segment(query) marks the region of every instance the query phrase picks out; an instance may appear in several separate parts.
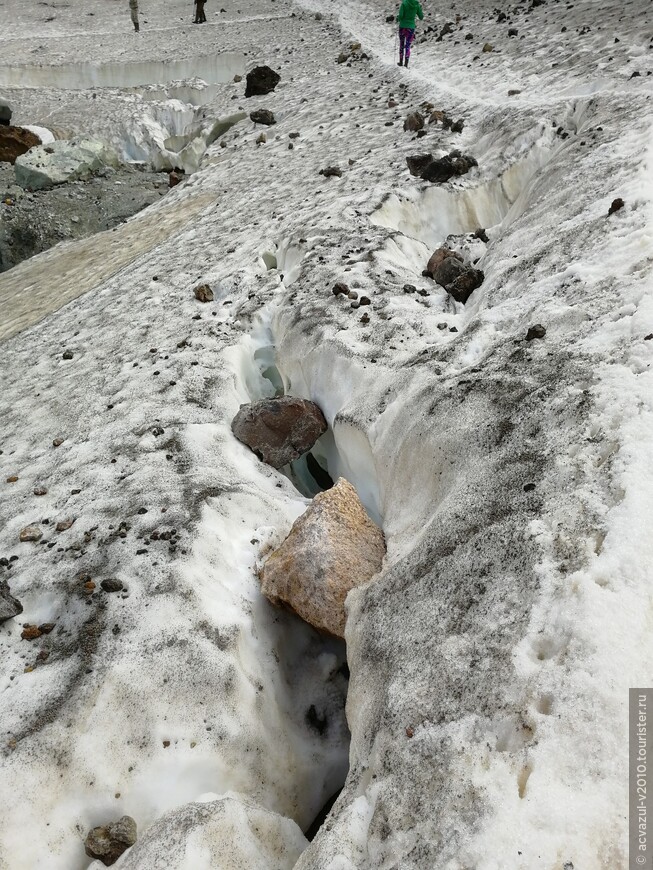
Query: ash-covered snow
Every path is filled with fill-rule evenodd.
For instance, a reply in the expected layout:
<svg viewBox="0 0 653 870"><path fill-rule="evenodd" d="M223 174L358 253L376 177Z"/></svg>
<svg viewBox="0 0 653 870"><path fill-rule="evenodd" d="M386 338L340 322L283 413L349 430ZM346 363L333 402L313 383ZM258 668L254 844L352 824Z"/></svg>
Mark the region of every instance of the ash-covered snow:
<svg viewBox="0 0 653 870"><path fill-rule="evenodd" d="M82 846L88 829L128 814L138 822L139 840L115 867L293 866L304 870L614 868L627 867L627 687L651 684L652 442L653 258L653 13L647 0L506 5L501 23L494 3L466 0L428 7L408 70L397 68L387 3L325 0L227 0L207 5L208 25L193 27L190 2L141 3L141 33L133 33L127 2L97 0L69 5L3 0L0 83L18 124L45 127L59 138L85 135L109 140L128 162L187 152L193 173L153 205L117 228L56 247L0 275L0 571L25 611L0 627L0 869L93 867ZM282 389L319 403L331 428L319 447L331 475L349 478L385 533L389 552L380 578L349 595L346 650L262 599L255 570L308 503L287 476L264 465L230 434L238 405ZM422 274L429 256L453 232L452 244L486 274L465 307ZM479 167L444 186L430 185L408 174L406 156L455 150L475 156ZM423 138L403 131L403 118L426 102L465 122L460 135L432 123ZM275 92L247 100L233 73L266 63L282 75ZM347 778L328 820L309 846L300 835ZM263 145L248 112L268 107L278 120ZM364 307L331 292L336 280L372 302ZM56 625L34 641L20 639L24 623ZM210 283L216 300L202 305L192 294L197 283ZM18 542L28 524L44 532L38 544ZM547 328L543 340L524 341L535 322ZM345 64L335 59L355 41L362 45ZM102 580L120 579L123 591L104 592ZM341 178L318 174L338 165ZM617 196L626 206L608 217ZM483 225L488 244L471 235Z"/></svg>

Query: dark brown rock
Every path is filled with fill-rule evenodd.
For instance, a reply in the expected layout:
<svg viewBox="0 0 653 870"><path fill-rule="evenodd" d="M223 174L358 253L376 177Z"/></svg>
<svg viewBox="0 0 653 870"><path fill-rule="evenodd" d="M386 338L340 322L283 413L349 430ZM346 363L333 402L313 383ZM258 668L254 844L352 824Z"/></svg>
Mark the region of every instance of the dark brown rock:
<svg viewBox="0 0 653 870"><path fill-rule="evenodd" d="M0 125L0 162L8 162L13 165L17 157L25 153L31 148L41 144L40 138L30 131L20 127L6 126Z"/></svg>
<svg viewBox="0 0 653 870"><path fill-rule="evenodd" d="M94 828L88 834L84 842L86 855L92 858L99 859L106 867L114 864L123 853L137 841L137 827L135 821L130 816L123 816L118 821Z"/></svg>
<svg viewBox="0 0 653 870"><path fill-rule="evenodd" d="M199 301L203 303L211 302L214 300L214 296L213 292L211 288L208 284L200 284L195 287L193 291L195 298Z"/></svg>
<svg viewBox="0 0 653 870"><path fill-rule="evenodd" d="M109 593L118 592L123 590L123 582L116 578L108 578L101 581L101 587L104 591Z"/></svg>
<svg viewBox="0 0 653 870"><path fill-rule="evenodd" d="M416 132L424 128L425 120L421 113L416 111L409 114L406 118L403 125L404 131L411 132Z"/></svg>
<svg viewBox="0 0 653 870"><path fill-rule="evenodd" d="M418 155L409 156L405 159L410 172L412 176L421 176L422 172L433 162L433 158L432 154L424 154Z"/></svg>
<svg viewBox="0 0 653 870"><path fill-rule="evenodd" d="M265 95L273 91L276 87L280 80L280 75L273 70L268 66L259 66L247 73L246 80L246 84L245 97L250 97L258 95Z"/></svg>
<svg viewBox="0 0 653 870"><path fill-rule="evenodd" d="M468 267L458 257L450 256L441 261L432 273L434 279L439 285L448 289L449 285L459 277L464 274Z"/></svg>
<svg viewBox="0 0 653 870"><path fill-rule="evenodd" d="M607 214L610 215L620 210L624 207L625 203L622 198L617 198L612 202Z"/></svg>
<svg viewBox="0 0 653 870"><path fill-rule="evenodd" d="M255 123L270 126L276 124L276 120L273 112L267 109L258 109L250 113L250 119Z"/></svg>
<svg viewBox="0 0 653 870"><path fill-rule="evenodd" d="M23 610L22 604L16 598L11 595L8 583L4 580L0 580L0 624L20 614Z"/></svg>
<svg viewBox="0 0 653 870"><path fill-rule="evenodd" d="M449 284L445 288L448 293L457 301L465 304L471 294L483 283L484 275L482 271L474 269L470 267L465 267L464 271Z"/></svg>
<svg viewBox="0 0 653 870"><path fill-rule="evenodd" d="M434 276L436 272L444 263L448 259L452 258L461 262L462 262L462 257L457 253L445 247L439 247L431 256L427 264L426 270L433 276ZM447 282L437 281L445 286Z"/></svg>
<svg viewBox="0 0 653 870"><path fill-rule="evenodd" d="M242 405L231 424L232 431L237 439L251 448L260 459L275 468L280 468L309 451L318 439L327 429L327 423L321 410L314 402L293 397L282 397L274 399L264 399L255 403Z"/></svg>
<svg viewBox="0 0 653 870"><path fill-rule="evenodd" d="M458 152L454 151L442 158L433 161L422 171L421 176L423 179L433 183L444 183L453 177L465 174L472 168L478 165L476 159L469 155L462 155Z"/></svg>
<svg viewBox="0 0 653 870"><path fill-rule="evenodd" d="M325 177L342 177L342 172L340 168L336 166L331 166L319 171L319 174Z"/></svg>

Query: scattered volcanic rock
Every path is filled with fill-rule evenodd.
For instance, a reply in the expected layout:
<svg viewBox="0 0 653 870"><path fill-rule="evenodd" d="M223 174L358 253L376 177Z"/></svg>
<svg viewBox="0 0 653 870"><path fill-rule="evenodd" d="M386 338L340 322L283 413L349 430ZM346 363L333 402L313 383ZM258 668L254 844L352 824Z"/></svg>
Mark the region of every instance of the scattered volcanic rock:
<svg viewBox="0 0 653 870"><path fill-rule="evenodd" d="M367 582L380 571L385 551L385 539L382 531L368 516L353 486L340 477L333 488L318 494L305 512L295 522L287 538L269 558L260 572L263 594L276 604L285 604L315 628L340 637L344 636L346 617L344 603L349 590Z"/></svg>
<svg viewBox="0 0 653 870"><path fill-rule="evenodd" d="M250 119L255 123L270 126L276 124L276 120L273 112L267 109L258 109L250 113Z"/></svg>
<svg viewBox="0 0 653 870"><path fill-rule="evenodd" d="M475 269L465 262L459 254L445 247L442 247L435 251L428 262L426 272L457 301L465 303L473 291L481 285L484 279L484 272Z"/></svg>
<svg viewBox="0 0 653 870"><path fill-rule="evenodd" d="M276 87L280 80L280 75L273 70L268 66L257 66L246 75L246 85L245 96L246 98L258 95L265 95L273 91Z"/></svg>
<svg viewBox="0 0 653 870"><path fill-rule="evenodd" d="M20 614L23 610L22 604L16 598L11 595L8 583L4 580L0 580L0 624Z"/></svg>
<svg viewBox="0 0 653 870"><path fill-rule="evenodd" d="M320 408L313 402L298 398L285 396L242 405L231 424L232 431L237 439L251 448L260 459L275 468L280 468L309 451L318 439L327 429L327 423Z"/></svg>
<svg viewBox="0 0 653 870"><path fill-rule="evenodd" d="M39 540L42 536L42 532L38 526L31 525L24 528L20 533L19 538L21 542L35 542Z"/></svg>
<svg viewBox="0 0 653 870"><path fill-rule="evenodd" d="M32 132L26 129L20 127L6 126L0 126L0 162L15 163L16 158L24 154L30 149L41 144L41 140Z"/></svg>
<svg viewBox="0 0 653 870"><path fill-rule="evenodd" d="M624 207L625 203L622 198L616 198L611 204L607 214L610 215L620 210Z"/></svg>
<svg viewBox="0 0 653 870"><path fill-rule="evenodd" d="M99 859L106 867L114 864L122 854L136 842L137 836L137 826L133 818L125 815L115 822L93 828L88 834L84 842L86 855L95 859Z"/></svg>

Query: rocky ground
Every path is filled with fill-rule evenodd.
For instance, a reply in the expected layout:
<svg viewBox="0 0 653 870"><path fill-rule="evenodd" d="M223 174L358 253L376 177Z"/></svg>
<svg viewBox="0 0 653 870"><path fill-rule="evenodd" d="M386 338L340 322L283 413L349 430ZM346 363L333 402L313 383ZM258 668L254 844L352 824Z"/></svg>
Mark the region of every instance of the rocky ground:
<svg viewBox="0 0 653 870"><path fill-rule="evenodd" d="M0 272L9 269L21 262L62 242L84 238L98 232L111 229L162 197L168 191L168 174L150 170L144 166L136 167L123 166L116 170L108 167L101 175L86 181L74 181L45 190L29 192L16 185L14 167L7 163L0 163Z"/></svg>

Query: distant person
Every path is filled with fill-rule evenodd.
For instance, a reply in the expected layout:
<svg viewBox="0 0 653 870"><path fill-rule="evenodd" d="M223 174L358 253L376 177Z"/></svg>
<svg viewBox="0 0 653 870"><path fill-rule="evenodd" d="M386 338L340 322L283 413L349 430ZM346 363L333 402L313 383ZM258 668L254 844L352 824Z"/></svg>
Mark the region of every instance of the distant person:
<svg viewBox="0 0 653 870"><path fill-rule="evenodd" d="M424 16L420 3L416 0L402 0L397 19L399 27L400 53L400 57L398 65L407 67L409 62L410 56L411 44L414 37L416 24L416 15L422 21Z"/></svg>
<svg viewBox="0 0 653 870"><path fill-rule="evenodd" d="M138 0L129 0L129 5L132 24L133 22L135 32L139 32L139 19L138 4Z"/></svg>
<svg viewBox="0 0 653 870"><path fill-rule="evenodd" d="M196 8L195 18L193 23L199 24L204 23L207 21L204 10L205 0L194 0L194 4Z"/></svg>

